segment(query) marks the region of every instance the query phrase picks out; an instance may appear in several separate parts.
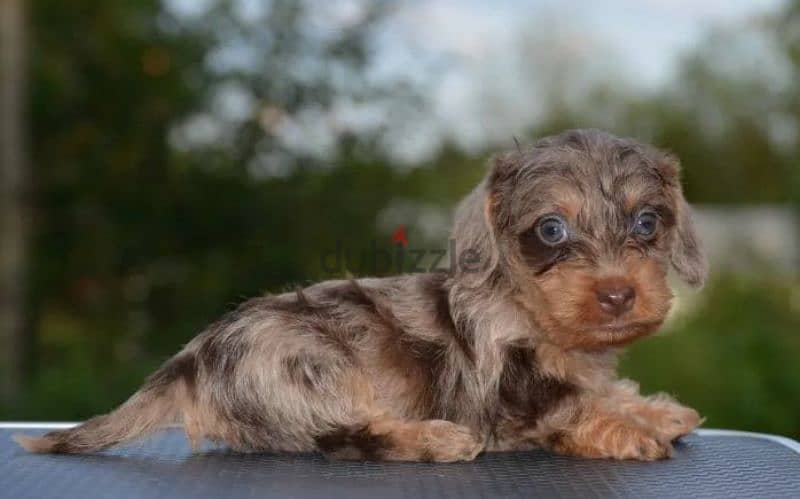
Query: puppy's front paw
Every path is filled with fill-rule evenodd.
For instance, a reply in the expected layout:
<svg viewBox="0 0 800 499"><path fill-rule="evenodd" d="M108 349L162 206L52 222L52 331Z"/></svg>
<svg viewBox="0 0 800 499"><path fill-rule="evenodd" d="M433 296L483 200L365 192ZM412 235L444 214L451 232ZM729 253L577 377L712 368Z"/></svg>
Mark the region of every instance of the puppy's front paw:
<svg viewBox="0 0 800 499"><path fill-rule="evenodd" d="M470 430L466 427L443 420L432 420L425 423L427 427L424 432L425 446L427 453L426 458L431 461L440 462L472 461L482 449L483 445Z"/></svg>
<svg viewBox="0 0 800 499"><path fill-rule="evenodd" d="M669 442L665 442L638 427L620 425L599 434L581 433L574 435L561 435L551 441L556 452L579 457L596 458L610 458L624 460L633 460L650 461L664 459L671 457L673 448Z"/></svg>
<svg viewBox="0 0 800 499"><path fill-rule="evenodd" d="M686 435L690 433L701 424L703 420L697 411L691 408L676 404L665 415L661 422L663 426L655 428L662 440L669 442Z"/></svg>
<svg viewBox="0 0 800 499"><path fill-rule="evenodd" d="M670 442L690 433L704 421L696 410L684 406L665 394L659 394L649 399L645 418L649 430L656 434L659 439L665 442Z"/></svg>
<svg viewBox="0 0 800 499"><path fill-rule="evenodd" d="M655 437L642 432L637 434L631 438L627 445L623 447L621 452L617 455L611 456L623 459L632 459L646 461L650 461L664 459L671 457L673 449L670 443L662 441Z"/></svg>

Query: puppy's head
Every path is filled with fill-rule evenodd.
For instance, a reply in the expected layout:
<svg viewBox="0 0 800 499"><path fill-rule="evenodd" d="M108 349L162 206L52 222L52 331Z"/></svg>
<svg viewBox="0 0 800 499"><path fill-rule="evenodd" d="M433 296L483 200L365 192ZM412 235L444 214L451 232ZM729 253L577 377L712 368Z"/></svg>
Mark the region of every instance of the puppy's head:
<svg viewBox="0 0 800 499"><path fill-rule="evenodd" d="M528 150L509 153L495 158L485 181L466 199L457 216L454 237L461 248L469 247L480 252L484 266L470 275L462 270L461 277L474 285L488 285L499 278L511 284L516 297L549 340L566 348L598 349L625 344L658 328L667 314L672 296L665 278L671 265L682 279L694 287L703 284L708 268L690 219L689 208L681 192L678 162L674 157L631 139L620 138L595 130L574 130L541 140Z"/></svg>

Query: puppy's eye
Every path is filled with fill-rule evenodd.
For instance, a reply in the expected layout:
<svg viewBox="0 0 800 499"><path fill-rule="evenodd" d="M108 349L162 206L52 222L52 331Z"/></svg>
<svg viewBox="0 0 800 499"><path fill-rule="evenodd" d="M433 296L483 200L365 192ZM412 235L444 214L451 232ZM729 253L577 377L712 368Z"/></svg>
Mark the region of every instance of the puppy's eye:
<svg viewBox="0 0 800 499"><path fill-rule="evenodd" d="M633 233L636 235L646 239L650 238L655 235L658 227L658 216L652 212L641 212L636 219L633 228Z"/></svg>
<svg viewBox="0 0 800 499"><path fill-rule="evenodd" d="M549 246L553 246L558 245L566 241L568 236L567 226L564 220L559 217L551 215L544 218L536 225L536 234L542 242Z"/></svg>

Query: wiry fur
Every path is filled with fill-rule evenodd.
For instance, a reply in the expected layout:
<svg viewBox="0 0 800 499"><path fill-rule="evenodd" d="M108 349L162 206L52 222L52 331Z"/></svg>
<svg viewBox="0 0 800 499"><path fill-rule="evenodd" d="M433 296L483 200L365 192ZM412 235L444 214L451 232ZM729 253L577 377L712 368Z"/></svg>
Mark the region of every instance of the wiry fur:
<svg viewBox="0 0 800 499"><path fill-rule="evenodd" d="M471 459L483 450L505 450L542 446L558 452L590 457L653 459L669 456L672 440L692 430L701 421L696 412L663 395L643 399L634 383L615 378L617 348L654 331L664 319L672 296L664 280L669 264L690 284L701 285L707 271L679 185L677 160L648 146L593 130L576 130L539 141L531 148L496 157L485 180L463 201L457 213L453 235L459 248L472 248L482 256L479 270L324 282L296 292L250 299L200 334L149 379L141 390L118 409L72 429L52 432L40 438L18 437L19 443L32 452L92 452L130 440L172 423L181 422L194 446L206 438L243 451L321 451L336 458L451 461ZM558 213L571 225L570 243L554 250L531 235L537 219L548 213ZM636 305L622 317L609 317L597 304L598 288L625 284L636 291ZM661 226L656 238L645 243L630 236L631 220L644 205L658 212Z"/></svg>

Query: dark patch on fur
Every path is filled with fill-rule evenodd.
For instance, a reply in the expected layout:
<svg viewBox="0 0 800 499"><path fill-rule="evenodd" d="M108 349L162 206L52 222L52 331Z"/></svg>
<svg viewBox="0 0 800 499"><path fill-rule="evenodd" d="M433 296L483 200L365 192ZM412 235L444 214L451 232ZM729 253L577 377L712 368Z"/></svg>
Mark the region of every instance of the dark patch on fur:
<svg viewBox="0 0 800 499"><path fill-rule="evenodd" d="M548 245L541 241L537 233L536 226L535 226L519 234L517 239L520 247L520 251L526 263L538 273L542 273L551 267L554 263L558 261L559 257L562 252L561 248Z"/></svg>
<svg viewBox="0 0 800 499"><path fill-rule="evenodd" d="M68 442L62 441L58 441L54 443L50 451L53 453L74 453L77 449L72 447ZM50 435L47 436L50 437Z"/></svg>
<svg viewBox="0 0 800 499"><path fill-rule="evenodd" d="M546 446L550 449L554 449L560 446L566 440L567 436L565 432L561 431L557 431L547 436L546 441Z"/></svg>
<svg viewBox="0 0 800 499"><path fill-rule="evenodd" d="M519 155L514 155L506 154L496 156L492 161L492 167L488 177L487 189L491 195L496 194L496 190L506 183L512 180L519 170L519 165L520 159ZM498 199L494 197L494 202Z"/></svg>
<svg viewBox="0 0 800 499"><path fill-rule="evenodd" d="M401 334L403 328L393 313L390 306L383 297L376 292L365 288L354 279L335 287L326 288L323 292L324 297L341 305L346 304L353 305L365 312L372 319L376 321L378 325L395 334Z"/></svg>
<svg viewBox="0 0 800 499"><path fill-rule="evenodd" d="M588 136L584 130L570 130L556 137L564 145L580 151L584 151L588 149L588 142L594 137Z"/></svg>
<svg viewBox="0 0 800 499"><path fill-rule="evenodd" d="M44 438L51 440L53 444L49 451L51 453L80 453L110 447L120 443L121 439L103 439L103 445L98 447L95 440L98 437L91 435L108 422L108 415L99 415L91 418L79 426L70 429L53 431L44 435Z"/></svg>
<svg viewBox="0 0 800 499"><path fill-rule="evenodd" d="M653 208L658 215L662 223L665 228L669 228L675 225L676 219L673 211L668 207L664 205L660 205Z"/></svg>
<svg viewBox="0 0 800 499"><path fill-rule="evenodd" d="M378 435L370 431L367 425L355 428L342 428L318 437L315 440L317 448L329 456L341 459L379 460L392 445L391 439L385 435Z"/></svg>
<svg viewBox="0 0 800 499"><path fill-rule="evenodd" d="M326 296L332 300L357 306L375 316L392 329L398 328L398 322L387 305L383 303L382 299L366 289L355 280L350 280L340 286L329 288L325 290Z"/></svg>
<svg viewBox="0 0 800 499"><path fill-rule="evenodd" d="M197 379L197 360L194 354L187 352L183 352L168 360L164 365L148 378L146 386L150 389L162 393L168 389L175 381L182 380L185 382L188 393L194 397Z"/></svg>
<svg viewBox="0 0 800 499"><path fill-rule="evenodd" d="M330 311L330 307L320 303L312 302L306 295L302 289L296 289L294 298L282 297L275 297L266 303L267 309L293 316L312 316L321 314Z"/></svg>
<svg viewBox="0 0 800 499"><path fill-rule="evenodd" d="M336 315L340 310L341 303L331 300L325 301L315 300L308 296L304 290L297 288L294 299L288 298L276 299L269 304L270 309L285 313L297 324L299 328L315 334L323 342L336 350L351 361L355 359L355 354L348 340L349 332L342 326L341 321L336 320Z"/></svg>
<svg viewBox="0 0 800 499"><path fill-rule="evenodd" d="M68 434L69 430L61 430L57 431L49 432L43 437L53 442L52 446L49 450L49 452L57 454L64 453L74 453L80 451L79 447L71 445L68 439Z"/></svg>
<svg viewBox="0 0 800 499"><path fill-rule="evenodd" d="M249 345L242 337L242 330L240 329L231 333L227 333L219 330L214 332L202 342L197 355L199 360L209 372L219 376L223 381L228 382L234 378L238 364L249 349Z"/></svg>
<svg viewBox="0 0 800 499"><path fill-rule="evenodd" d="M500 400L507 411L512 415L527 421L534 422L551 410L564 399L577 393L577 388L571 384L542 374L539 370L535 356L535 351L531 348L520 346L508 346L506 353L506 359L501 376L499 390Z"/></svg>
<svg viewBox="0 0 800 499"><path fill-rule="evenodd" d="M303 386L309 390L316 390L325 375L326 368L309 356L299 355L284 357L283 363L289 379L299 385Z"/></svg>
<svg viewBox="0 0 800 499"><path fill-rule="evenodd" d="M197 353L197 359L205 367L207 371L216 375L226 382L230 382L236 373L236 369L241 360L252 346L244 338L245 329L248 325L257 324L258 320L254 320L250 323L246 320L248 316L269 311L283 312L292 315L308 316L317 310L300 292L294 300L269 296L254 298L241 303L236 309L227 313L219 320L208 327L204 338Z"/></svg>
<svg viewBox="0 0 800 499"><path fill-rule="evenodd" d="M357 362L357 356L351 344L348 340L352 333L350 329L331 320L312 320L305 321L300 320L299 323L304 325L308 330L316 335L322 343L327 345L338 352L345 359L351 363Z"/></svg>
<svg viewBox="0 0 800 499"><path fill-rule="evenodd" d="M433 452L430 449L426 448L422 450L418 460L421 462L433 462L435 461Z"/></svg>
<svg viewBox="0 0 800 499"><path fill-rule="evenodd" d="M414 337L404 336L398 346L400 351L396 354L410 361L407 368L418 373L420 377L419 392L416 404L417 409L422 418L445 419L449 416L456 416L450 413L460 393L445 394L443 383L447 365L447 359L448 351L447 346L441 343L427 341ZM459 386L463 389L463 381Z"/></svg>
<svg viewBox="0 0 800 499"><path fill-rule="evenodd" d="M251 394L263 389L252 376L247 376L240 379L238 383L243 389L225 394L224 403L219 406L226 414L227 418L239 422L244 426L240 428L240 439L244 442L251 442L253 438L257 438L264 429L270 427L265 408L259 404L257 397L253 397Z"/></svg>
<svg viewBox="0 0 800 499"><path fill-rule="evenodd" d="M453 340L458 349L469 362L474 364L475 360L474 355L474 349L471 336L465 324L456 324L452 317L449 300L449 293L446 283L447 275L442 273L436 273L423 276L420 282L425 295L430 296L434 304L434 319L437 329L448 334Z"/></svg>
<svg viewBox="0 0 800 499"><path fill-rule="evenodd" d="M247 316L257 312L269 309L276 299L271 296L250 299L242 303L234 310L227 313L219 320L209 326L204 333L202 341L197 353L197 360L208 372L216 375L226 382L230 382L235 374L236 367L249 349L250 345L243 339L244 325L238 323Z"/></svg>
<svg viewBox="0 0 800 499"><path fill-rule="evenodd" d="M375 301L359 283L355 280L351 279L346 282L334 287L329 287L324 290L324 295L328 298L335 301L345 302L377 312Z"/></svg>
<svg viewBox="0 0 800 499"><path fill-rule="evenodd" d="M630 145L620 145L617 151L617 161L621 163L630 157L638 155L638 151L634 146Z"/></svg>

